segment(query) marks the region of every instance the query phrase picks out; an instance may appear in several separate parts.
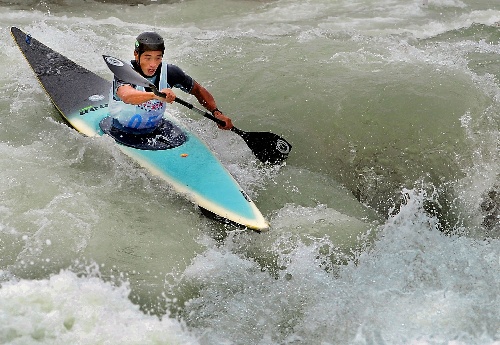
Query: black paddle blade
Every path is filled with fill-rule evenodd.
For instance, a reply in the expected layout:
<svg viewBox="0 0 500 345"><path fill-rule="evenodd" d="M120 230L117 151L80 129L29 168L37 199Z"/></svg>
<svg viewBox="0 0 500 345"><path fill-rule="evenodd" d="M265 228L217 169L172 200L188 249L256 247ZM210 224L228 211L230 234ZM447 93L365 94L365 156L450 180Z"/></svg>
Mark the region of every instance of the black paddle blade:
<svg viewBox="0 0 500 345"><path fill-rule="evenodd" d="M117 78L132 84L141 86L146 87L150 87L151 83L134 70L131 65L121 60L111 56L103 55L104 60L109 68Z"/></svg>
<svg viewBox="0 0 500 345"><path fill-rule="evenodd" d="M254 154L261 162L271 164L281 164L288 156L293 146L281 137L273 133L267 132L245 132L234 127L231 129L241 136Z"/></svg>

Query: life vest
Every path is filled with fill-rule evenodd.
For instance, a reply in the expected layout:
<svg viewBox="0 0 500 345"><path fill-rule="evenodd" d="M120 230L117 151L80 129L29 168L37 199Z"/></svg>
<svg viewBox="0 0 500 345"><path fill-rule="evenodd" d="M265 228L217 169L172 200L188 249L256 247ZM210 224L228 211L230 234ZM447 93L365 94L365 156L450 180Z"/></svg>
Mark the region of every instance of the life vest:
<svg viewBox="0 0 500 345"><path fill-rule="evenodd" d="M154 129L161 121L166 108L166 102L161 101L154 99L138 105L128 104L122 101L116 94L114 84L111 88L110 93L109 110L110 116L117 120L120 125L126 128L141 130ZM170 88L170 87L167 81L167 63L162 63L159 67L161 69L158 89ZM141 86L133 86L138 90L145 91L145 88ZM150 78L146 78L151 82L154 82L154 77Z"/></svg>

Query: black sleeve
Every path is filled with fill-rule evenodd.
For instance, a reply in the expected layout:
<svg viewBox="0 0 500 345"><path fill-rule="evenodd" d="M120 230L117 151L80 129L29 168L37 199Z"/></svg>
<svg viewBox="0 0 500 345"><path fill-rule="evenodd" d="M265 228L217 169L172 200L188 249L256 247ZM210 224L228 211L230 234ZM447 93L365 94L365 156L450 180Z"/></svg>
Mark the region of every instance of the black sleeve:
<svg viewBox="0 0 500 345"><path fill-rule="evenodd" d="M172 64L167 64L167 81L170 86L173 87L179 88L185 92L190 93L194 85L194 80L181 69L177 66Z"/></svg>

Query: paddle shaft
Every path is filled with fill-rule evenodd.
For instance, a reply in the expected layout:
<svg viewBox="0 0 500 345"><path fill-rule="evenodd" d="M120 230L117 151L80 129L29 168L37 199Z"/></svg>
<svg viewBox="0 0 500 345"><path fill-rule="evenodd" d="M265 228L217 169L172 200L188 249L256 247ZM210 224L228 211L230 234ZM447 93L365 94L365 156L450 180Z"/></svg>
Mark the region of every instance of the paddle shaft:
<svg viewBox="0 0 500 345"><path fill-rule="evenodd" d="M225 126L225 121L221 120L217 118L213 115L208 112L196 107L192 104L181 99L177 97L176 97L174 101L188 108L197 112L207 118L215 122L220 125ZM233 126L230 130L240 135L241 136L243 136L245 132Z"/></svg>
<svg viewBox="0 0 500 345"><path fill-rule="evenodd" d="M196 107L192 104L177 97L176 97L174 101L188 108L197 112L207 118L215 122L220 125L225 126L225 121L221 120L217 118L212 114L208 112ZM150 87L156 95L165 98L165 94L157 90L155 86L151 84ZM234 132L241 135L242 131L234 126L230 129Z"/></svg>
<svg viewBox="0 0 500 345"><path fill-rule="evenodd" d="M208 112L196 107L192 104L185 101L177 97L176 97L174 101L188 108L197 112L207 118L223 126L226 125L224 121L217 118L213 115L209 113Z"/></svg>

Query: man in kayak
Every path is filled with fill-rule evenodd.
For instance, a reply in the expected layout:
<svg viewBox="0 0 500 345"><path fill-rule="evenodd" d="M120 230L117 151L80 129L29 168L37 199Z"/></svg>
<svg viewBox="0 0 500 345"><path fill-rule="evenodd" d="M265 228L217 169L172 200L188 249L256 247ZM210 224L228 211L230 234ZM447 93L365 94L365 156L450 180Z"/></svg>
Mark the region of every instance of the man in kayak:
<svg viewBox="0 0 500 345"><path fill-rule="evenodd" d="M136 38L134 54L135 59L131 61L133 68L156 86L156 88L166 94L165 98L155 95L151 89L135 85L119 79L115 76L111 90L109 106L110 114L113 118L113 126L122 131L133 134L152 133L157 127L161 126L167 103L171 103L177 98L171 87L176 87L195 96L200 104L213 114L217 118L225 122L225 125L219 125L219 128L228 130L232 128L231 119L227 117L217 108L216 103L211 93L184 72L176 65L164 63L163 58L165 47L163 38L155 32L143 32Z"/></svg>

